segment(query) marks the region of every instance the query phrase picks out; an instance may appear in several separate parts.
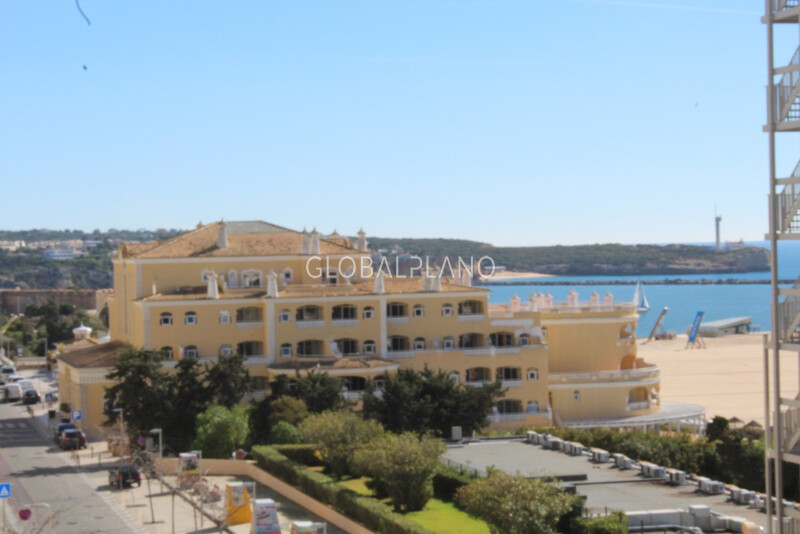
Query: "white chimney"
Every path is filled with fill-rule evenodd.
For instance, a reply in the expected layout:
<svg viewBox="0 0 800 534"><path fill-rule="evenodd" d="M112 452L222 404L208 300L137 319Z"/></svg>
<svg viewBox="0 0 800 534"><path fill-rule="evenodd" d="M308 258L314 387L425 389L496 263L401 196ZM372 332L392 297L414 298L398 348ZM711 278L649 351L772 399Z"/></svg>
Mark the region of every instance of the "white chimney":
<svg viewBox="0 0 800 534"><path fill-rule="evenodd" d="M385 285L383 272L379 270L375 278L374 284L374 288L373 293L377 294L381 294L385 293Z"/></svg>
<svg viewBox="0 0 800 534"><path fill-rule="evenodd" d="M314 228L311 233L311 255L320 255L320 235L318 231Z"/></svg>
<svg viewBox="0 0 800 534"><path fill-rule="evenodd" d="M226 223L221 222L219 226L218 240L217 245L218 248L227 248L228 244Z"/></svg>
<svg viewBox="0 0 800 534"><path fill-rule="evenodd" d="M213 271L206 275L207 283L207 299L219 299L218 276Z"/></svg>
<svg viewBox="0 0 800 534"><path fill-rule="evenodd" d="M367 252L367 247L366 234L362 228L358 231L357 250Z"/></svg>
<svg viewBox="0 0 800 534"><path fill-rule="evenodd" d="M275 272L271 271L267 276L267 297L272 298L278 298L278 293L277 276Z"/></svg>
<svg viewBox="0 0 800 534"><path fill-rule="evenodd" d="M306 255L310 254L309 235L305 228L301 234L301 254Z"/></svg>

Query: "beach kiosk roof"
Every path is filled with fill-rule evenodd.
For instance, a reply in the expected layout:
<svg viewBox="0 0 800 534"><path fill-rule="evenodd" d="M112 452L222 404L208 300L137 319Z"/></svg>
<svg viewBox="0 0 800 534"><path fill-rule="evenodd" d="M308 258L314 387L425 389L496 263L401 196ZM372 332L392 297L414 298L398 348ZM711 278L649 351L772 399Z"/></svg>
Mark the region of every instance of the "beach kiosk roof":
<svg viewBox="0 0 800 534"><path fill-rule="evenodd" d="M752 331L752 317L735 317L718 320L703 322L700 327L700 333L706 337L718 337L735 334L744 334Z"/></svg>

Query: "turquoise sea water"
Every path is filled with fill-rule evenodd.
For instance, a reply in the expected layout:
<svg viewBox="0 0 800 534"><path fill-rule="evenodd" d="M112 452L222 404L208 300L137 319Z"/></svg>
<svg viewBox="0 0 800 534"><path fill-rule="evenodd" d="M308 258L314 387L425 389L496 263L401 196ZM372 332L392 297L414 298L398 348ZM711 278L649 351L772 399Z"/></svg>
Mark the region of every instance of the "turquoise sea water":
<svg viewBox="0 0 800 534"><path fill-rule="evenodd" d="M748 316L753 317L753 325L763 331L770 330L770 288L769 284L747 285L655 285L647 282L668 279L730 279L769 280L769 272L704 275L656 275L633 277L593 276L540 278L536 281L576 281L585 280L602 282L596 285L542 285L532 286L520 285L486 286L491 289L490 302L495 303L507 303L512 296L516 295L525 300L531 292L551 293L556 301L565 301L568 293L573 289L578 292L581 300L587 300L594 291L602 296L610 290L616 301L632 301L635 285L617 285L601 284L605 281L622 280L642 280L651 307L649 312L642 314L637 331L638 336L647 336L663 307L670 307L662 326L669 332L684 333L698 311L705 311L704 321L709 321L734 317ZM794 280L800 275L800 242L787 242L779 245L779 278ZM768 248L768 242L748 242L747 245Z"/></svg>

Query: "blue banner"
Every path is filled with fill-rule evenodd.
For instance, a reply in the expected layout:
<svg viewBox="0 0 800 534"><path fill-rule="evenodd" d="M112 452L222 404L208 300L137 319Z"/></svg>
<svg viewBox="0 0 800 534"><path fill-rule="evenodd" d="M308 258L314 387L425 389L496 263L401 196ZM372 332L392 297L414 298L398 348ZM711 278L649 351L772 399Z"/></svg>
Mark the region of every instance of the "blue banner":
<svg viewBox="0 0 800 534"><path fill-rule="evenodd" d="M699 311L696 316L693 323L688 339L689 343L694 343L698 334L700 325L704 316L704 311Z"/></svg>

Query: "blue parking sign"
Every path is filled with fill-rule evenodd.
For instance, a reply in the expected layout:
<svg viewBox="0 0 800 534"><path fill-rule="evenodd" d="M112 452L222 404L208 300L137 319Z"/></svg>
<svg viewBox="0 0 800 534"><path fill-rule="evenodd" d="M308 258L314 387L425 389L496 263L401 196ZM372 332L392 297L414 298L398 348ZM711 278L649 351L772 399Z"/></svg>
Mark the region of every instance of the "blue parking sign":
<svg viewBox="0 0 800 534"><path fill-rule="evenodd" d="M74 421L80 421L82 418L82 411L80 410L72 410L71 413L71 419Z"/></svg>

